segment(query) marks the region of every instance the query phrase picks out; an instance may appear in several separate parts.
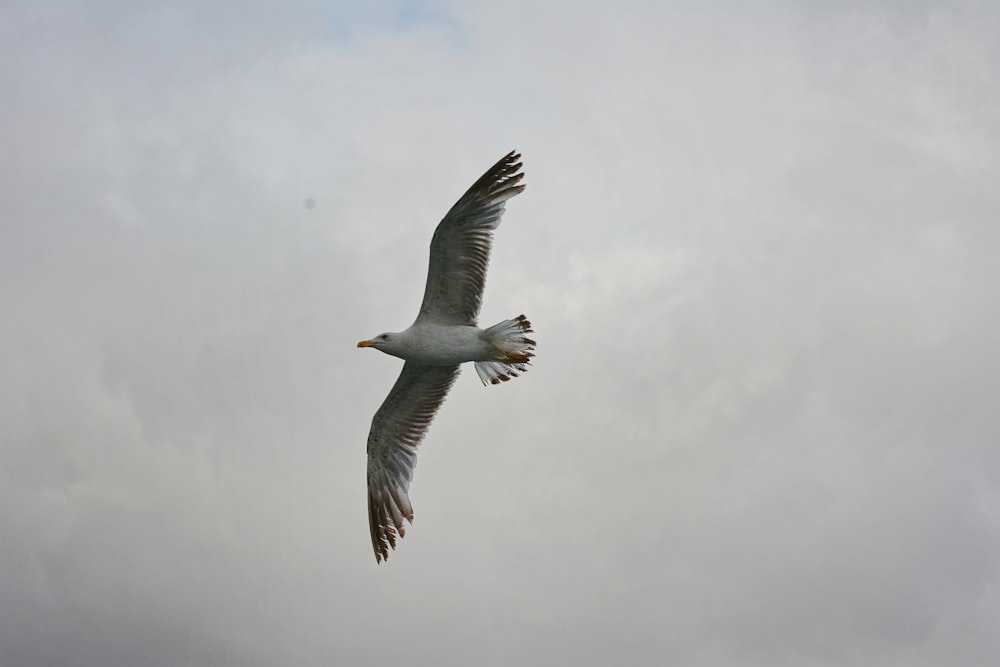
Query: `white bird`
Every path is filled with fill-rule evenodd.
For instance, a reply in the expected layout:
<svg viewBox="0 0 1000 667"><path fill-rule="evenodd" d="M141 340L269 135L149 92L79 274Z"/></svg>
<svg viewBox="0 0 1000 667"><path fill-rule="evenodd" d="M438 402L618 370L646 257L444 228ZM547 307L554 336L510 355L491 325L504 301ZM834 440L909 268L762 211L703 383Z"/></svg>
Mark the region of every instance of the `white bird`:
<svg viewBox="0 0 1000 667"><path fill-rule="evenodd" d="M423 300L416 320L408 329L397 333L385 333L358 343L358 347L371 347L405 360L400 376L372 420L367 447L368 508L371 537L377 563L388 558L390 548L395 549L396 535L405 535L404 519L412 523L414 510L407 494L416 462L416 450L464 362L473 362L484 385L504 382L526 371L536 343L525 335L533 331L524 314L482 330L477 325L493 233L501 221L506 201L523 191L520 155L513 151L496 163L464 194L439 223L431 241L429 267Z"/></svg>

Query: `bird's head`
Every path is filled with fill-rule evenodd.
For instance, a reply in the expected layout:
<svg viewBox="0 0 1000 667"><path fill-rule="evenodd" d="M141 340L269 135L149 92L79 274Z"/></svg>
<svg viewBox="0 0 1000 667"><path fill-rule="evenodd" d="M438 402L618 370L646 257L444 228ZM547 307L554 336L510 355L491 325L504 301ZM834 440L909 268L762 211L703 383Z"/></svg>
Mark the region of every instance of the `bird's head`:
<svg viewBox="0 0 1000 667"><path fill-rule="evenodd" d="M357 345L358 348L362 348L369 347L378 349L388 354L393 354L398 342L398 334L387 333L383 333L369 340L360 341Z"/></svg>

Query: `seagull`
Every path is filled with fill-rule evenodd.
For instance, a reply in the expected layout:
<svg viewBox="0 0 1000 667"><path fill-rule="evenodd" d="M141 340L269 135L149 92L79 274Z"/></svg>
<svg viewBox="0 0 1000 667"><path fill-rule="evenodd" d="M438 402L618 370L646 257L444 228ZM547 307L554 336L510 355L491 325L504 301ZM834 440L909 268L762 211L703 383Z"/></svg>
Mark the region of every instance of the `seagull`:
<svg viewBox="0 0 1000 667"><path fill-rule="evenodd" d="M413 522L413 509L408 493L416 462L416 450L459 373L462 362L473 362L483 385L504 383L526 371L536 343L526 335L534 332L524 314L483 329L477 326L493 234L500 222L507 201L523 191L520 155L514 150L502 158L471 186L439 223L431 240L429 267L422 304L415 322L405 331L384 333L358 343L358 348L372 348L405 360L400 376L372 420L367 445L368 512L372 543L377 563L387 559L397 540L405 535L404 521Z"/></svg>

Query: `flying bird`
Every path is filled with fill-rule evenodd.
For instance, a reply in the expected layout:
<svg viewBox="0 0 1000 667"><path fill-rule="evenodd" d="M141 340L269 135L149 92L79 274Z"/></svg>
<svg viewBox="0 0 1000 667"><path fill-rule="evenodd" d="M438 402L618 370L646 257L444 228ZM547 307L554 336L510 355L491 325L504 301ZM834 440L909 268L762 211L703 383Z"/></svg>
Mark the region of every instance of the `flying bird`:
<svg viewBox="0 0 1000 667"><path fill-rule="evenodd" d="M416 451L464 362L473 362L483 385L505 382L525 371L537 343L526 335L534 332L524 314L483 329L477 326L493 234L500 222L507 201L523 191L520 155L513 150L494 165L462 196L439 223L431 240L429 266L422 304L415 322L405 331L382 334L358 343L359 348L370 347L405 360L400 376L372 420L367 446L368 511L372 543L377 563L389 557L389 551L405 533L404 519L412 523L413 511L408 492L416 462Z"/></svg>

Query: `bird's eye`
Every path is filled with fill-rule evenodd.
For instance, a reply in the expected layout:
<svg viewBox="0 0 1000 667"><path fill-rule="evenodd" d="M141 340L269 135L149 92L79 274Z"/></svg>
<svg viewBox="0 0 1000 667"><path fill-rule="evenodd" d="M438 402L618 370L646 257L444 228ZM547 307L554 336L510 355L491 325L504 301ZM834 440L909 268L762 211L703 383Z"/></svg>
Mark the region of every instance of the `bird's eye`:
<svg viewBox="0 0 1000 667"><path fill-rule="evenodd" d="M381 340L388 340L388 335L384 334L383 334L378 337Z"/></svg>

